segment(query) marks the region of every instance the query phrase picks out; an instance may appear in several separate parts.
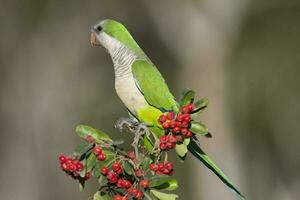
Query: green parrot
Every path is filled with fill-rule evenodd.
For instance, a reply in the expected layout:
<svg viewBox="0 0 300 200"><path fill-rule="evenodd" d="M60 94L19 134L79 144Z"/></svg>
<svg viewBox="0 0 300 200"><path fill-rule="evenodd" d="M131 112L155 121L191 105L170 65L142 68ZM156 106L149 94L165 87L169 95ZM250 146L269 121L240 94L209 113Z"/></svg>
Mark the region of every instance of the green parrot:
<svg viewBox="0 0 300 200"><path fill-rule="evenodd" d="M115 88L118 95L127 108L131 116L133 116L140 122L145 124L158 136L164 135L164 130L158 120L163 113L172 111L176 113L179 111L179 106L174 97L171 93L165 81L159 71L139 46L125 27L120 23L114 20L106 19L96 24L91 31L91 41L92 45L97 46L102 45L108 52L112 58L115 74ZM226 176L214 163L200 147L198 139L193 135L187 147L190 153L200 160L201 162L211 170L233 191L242 199L246 198L240 193Z"/></svg>

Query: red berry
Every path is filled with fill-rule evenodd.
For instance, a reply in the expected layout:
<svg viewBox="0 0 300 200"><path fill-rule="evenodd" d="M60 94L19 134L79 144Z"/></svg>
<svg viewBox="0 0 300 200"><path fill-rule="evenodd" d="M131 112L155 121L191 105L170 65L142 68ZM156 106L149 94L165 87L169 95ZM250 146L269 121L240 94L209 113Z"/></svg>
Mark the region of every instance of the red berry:
<svg viewBox="0 0 300 200"><path fill-rule="evenodd" d="M85 180L86 180L90 179L91 175L90 171L89 173L88 171L85 175Z"/></svg>
<svg viewBox="0 0 300 200"><path fill-rule="evenodd" d="M155 171L157 171L158 167L158 166L153 163L152 162L149 166L150 170Z"/></svg>
<svg viewBox="0 0 300 200"><path fill-rule="evenodd" d="M168 112L167 115L167 119L169 120L173 120L175 116L174 112Z"/></svg>
<svg viewBox="0 0 300 200"><path fill-rule="evenodd" d="M176 127L180 128L182 126L182 122L178 121L176 121L176 125L175 129Z"/></svg>
<svg viewBox="0 0 300 200"><path fill-rule="evenodd" d="M146 179L142 180L141 179L140 183L139 183L142 188L148 188L149 186L149 181Z"/></svg>
<svg viewBox="0 0 300 200"><path fill-rule="evenodd" d="M189 127L189 122L183 121L181 125L182 128L186 128Z"/></svg>
<svg viewBox="0 0 300 200"><path fill-rule="evenodd" d="M184 113L188 113L189 111L188 106L184 106L181 108L181 112Z"/></svg>
<svg viewBox="0 0 300 200"><path fill-rule="evenodd" d="M182 128L181 130L181 134L185 136L188 131L188 129L186 128Z"/></svg>
<svg viewBox="0 0 300 200"><path fill-rule="evenodd" d="M104 165L101 169L101 173L104 175L107 175L109 173L109 169L105 166Z"/></svg>
<svg viewBox="0 0 300 200"><path fill-rule="evenodd" d="M176 134L178 134L180 132L180 128L178 127L174 127L176 128L173 128L172 132Z"/></svg>
<svg viewBox="0 0 300 200"><path fill-rule="evenodd" d="M124 188L129 188L133 185L132 184L129 180L124 180L124 184L123 182Z"/></svg>
<svg viewBox="0 0 300 200"><path fill-rule="evenodd" d="M189 138L192 136L192 132L188 131L185 136Z"/></svg>
<svg viewBox="0 0 300 200"><path fill-rule="evenodd" d="M107 177L108 177L110 183L116 183L118 181L118 177L117 174L113 173L108 173Z"/></svg>
<svg viewBox="0 0 300 200"><path fill-rule="evenodd" d="M171 128L175 128L176 126L176 121L170 121L169 125L170 125Z"/></svg>
<svg viewBox="0 0 300 200"><path fill-rule="evenodd" d="M184 117L184 121L186 122L190 122L191 119L189 114L185 114Z"/></svg>
<svg viewBox="0 0 300 200"><path fill-rule="evenodd" d="M102 150L100 146L95 146L93 149L93 154L94 152L97 156L98 155L102 154Z"/></svg>
<svg viewBox="0 0 300 200"><path fill-rule="evenodd" d="M165 174L169 174L170 172L170 170L169 170L165 168L164 168L162 172Z"/></svg>
<svg viewBox="0 0 300 200"><path fill-rule="evenodd" d="M171 170L169 174L169 176L173 176L171 175L175 174L175 170Z"/></svg>
<svg viewBox="0 0 300 200"><path fill-rule="evenodd" d="M127 191L128 194L132 194L133 192L133 188L128 188Z"/></svg>
<svg viewBox="0 0 300 200"><path fill-rule="evenodd" d="M101 153L101 154L98 155L97 158L99 161L104 161L106 159L106 155Z"/></svg>
<svg viewBox="0 0 300 200"><path fill-rule="evenodd" d="M74 172L76 170L76 166L73 164L68 164L67 166L69 171Z"/></svg>
<svg viewBox="0 0 300 200"><path fill-rule="evenodd" d="M131 189L130 193L134 196L136 196L136 194L137 194L139 190L135 188L131 188Z"/></svg>
<svg viewBox="0 0 300 200"><path fill-rule="evenodd" d="M178 142L182 142L183 139L181 135L177 135L176 138L177 143Z"/></svg>
<svg viewBox="0 0 300 200"><path fill-rule="evenodd" d="M76 170L78 171L82 171L84 169L84 165L82 163L78 162L76 165Z"/></svg>
<svg viewBox="0 0 300 200"><path fill-rule="evenodd" d="M71 158L67 157L65 163L70 164L74 163L73 162Z"/></svg>
<svg viewBox="0 0 300 200"><path fill-rule="evenodd" d="M121 174L123 171L123 169L121 168L115 172L118 174Z"/></svg>
<svg viewBox="0 0 300 200"><path fill-rule="evenodd" d="M166 143L168 141L168 137L164 135L165 136L161 136L160 139L161 144L162 143Z"/></svg>
<svg viewBox="0 0 300 200"><path fill-rule="evenodd" d="M128 150L127 155L130 159L135 159L136 157L135 152L133 151L129 151Z"/></svg>
<svg viewBox="0 0 300 200"><path fill-rule="evenodd" d="M144 195L142 191L138 191L136 195L135 194L135 198L139 200L143 198Z"/></svg>
<svg viewBox="0 0 300 200"><path fill-rule="evenodd" d="M113 171L119 171L122 167L120 163L121 162L115 162L112 166Z"/></svg>
<svg viewBox="0 0 300 200"><path fill-rule="evenodd" d="M191 103L187 105L189 112L192 112L195 108L194 104Z"/></svg>
<svg viewBox="0 0 300 200"><path fill-rule="evenodd" d="M60 155L59 157L60 163L64 163L68 160L67 159L64 155Z"/></svg>
<svg viewBox="0 0 300 200"><path fill-rule="evenodd" d="M171 170L173 169L173 164L171 162L167 162L164 166L166 169Z"/></svg>
<svg viewBox="0 0 300 200"><path fill-rule="evenodd" d="M165 115L161 115L159 118L159 122L162 124L167 121L167 116Z"/></svg>
<svg viewBox="0 0 300 200"><path fill-rule="evenodd" d="M160 171L156 171L155 174L158 175L162 175L164 173Z"/></svg>
<svg viewBox="0 0 300 200"><path fill-rule="evenodd" d="M117 186L121 188L125 188L124 185L124 180L120 179L117 181Z"/></svg>
<svg viewBox="0 0 300 200"><path fill-rule="evenodd" d="M169 135L168 140L169 142L174 143L176 142L176 137L174 135ZM178 130L178 131L180 131ZM174 128L175 129L175 128ZM178 129L179 129L179 128Z"/></svg>
<svg viewBox="0 0 300 200"><path fill-rule="evenodd" d="M176 118L176 120L180 122L184 120L183 115L179 113Z"/></svg>
<svg viewBox="0 0 300 200"><path fill-rule="evenodd" d="M170 126L169 122L164 122L162 125L162 126L164 129L168 129Z"/></svg>
<svg viewBox="0 0 300 200"><path fill-rule="evenodd" d="M63 171L67 171L68 169L68 167L66 163L62 163L61 166L61 167Z"/></svg>
<svg viewBox="0 0 300 200"><path fill-rule="evenodd" d="M159 147L160 147L161 150L165 150L167 148L167 144L165 143L160 143Z"/></svg>
<svg viewBox="0 0 300 200"><path fill-rule="evenodd" d="M166 144L168 149L172 149L175 148L175 143L168 142L167 144Z"/></svg>
<svg viewBox="0 0 300 200"><path fill-rule="evenodd" d="M165 164L161 163L157 165L159 171L163 171L164 167L164 165Z"/></svg>
<svg viewBox="0 0 300 200"><path fill-rule="evenodd" d="M113 199L114 200L124 200L124 197L120 195L115 195Z"/></svg>
<svg viewBox="0 0 300 200"><path fill-rule="evenodd" d="M72 164L77 165L79 162L79 160L73 159L72 160Z"/></svg>
<svg viewBox="0 0 300 200"><path fill-rule="evenodd" d="M135 175L138 177L142 177L143 175L143 171L141 169L137 169L136 171L135 169Z"/></svg>

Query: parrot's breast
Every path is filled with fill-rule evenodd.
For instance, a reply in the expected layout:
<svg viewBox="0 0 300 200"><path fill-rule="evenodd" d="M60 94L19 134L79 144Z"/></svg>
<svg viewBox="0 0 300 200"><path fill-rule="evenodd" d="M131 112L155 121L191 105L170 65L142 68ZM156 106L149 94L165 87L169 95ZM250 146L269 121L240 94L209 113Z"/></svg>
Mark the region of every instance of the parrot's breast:
<svg viewBox="0 0 300 200"><path fill-rule="evenodd" d="M127 108L134 114L137 115L138 111L149 106L149 105L142 94L139 90L136 85L132 74L131 73L124 77L116 77L115 82L115 88L118 95Z"/></svg>

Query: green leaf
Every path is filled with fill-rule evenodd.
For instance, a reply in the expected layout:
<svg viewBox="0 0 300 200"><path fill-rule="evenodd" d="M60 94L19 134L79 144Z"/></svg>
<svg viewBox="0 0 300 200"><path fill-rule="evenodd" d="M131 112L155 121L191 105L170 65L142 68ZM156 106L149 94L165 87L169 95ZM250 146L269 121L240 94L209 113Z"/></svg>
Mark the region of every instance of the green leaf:
<svg viewBox="0 0 300 200"><path fill-rule="evenodd" d="M132 165L126 161L125 160L122 164L123 167L125 172L127 173L125 174L132 175L134 172L134 170Z"/></svg>
<svg viewBox="0 0 300 200"><path fill-rule="evenodd" d="M240 199L245 200L245 198L237 189L229 179L214 162L210 159L208 155L206 155L204 151L201 149L198 141L197 138L194 137L191 141L188 147L189 150L191 154L192 154L198 159L207 167L220 178L222 182L228 186L232 191L238 195L239 195Z"/></svg>
<svg viewBox="0 0 300 200"><path fill-rule="evenodd" d="M148 157L145 157L141 164L141 167L143 171L147 171L149 169L149 165L152 163L152 159Z"/></svg>
<svg viewBox="0 0 300 200"><path fill-rule="evenodd" d="M93 197L93 200L112 200L112 198L103 192L99 192L99 191L95 193Z"/></svg>
<svg viewBox="0 0 300 200"><path fill-rule="evenodd" d="M190 129L189 129L192 133L205 136L205 135L209 134L208 129L205 125L199 122L192 121Z"/></svg>
<svg viewBox="0 0 300 200"><path fill-rule="evenodd" d="M101 168L102 166L100 162L97 162L95 165L95 166L92 172L92 176L96 178L99 178L101 173Z"/></svg>
<svg viewBox="0 0 300 200"><path fill-rule="evenodd" d="M191 118L195 120L205 109L208 105L208 99L201 99L197 101L194 105L195 105L195 109L194 110L191 114Z"/></svg>
<svg viewBox="0 0 300 200"><path fill-rule="evenodd" d="M92 148L93 144L85 143L85 142L77 146L74 150L73 154L76 156L80 156L85 153L91 148Z"/></svg>
<svg viewBox="0 0 300 200"><path fill-rule="evenodd" d="M96 155L93 153L91 153L87 159L86 162L86 171L88 172L92 170L96 163Z"/></svg>
<svg viewBox="0 0 300 200"><path fill-rule="evenodd" d="M183 93L183 95L180 103L180 107L182 107L188 104L193 102L194 100L195 95L195 91L191 90L185 90Z"/></svg>
<svg viewBox="0 0 300 200"><path fill-rule="evenodd" d="M144 142L145 149L148 151L152 151L153 147L153 144L149 137L145 134L143 142Z"/></svg>
<svg viewBox="0 0 300 200"><path fill-rule="evenodd" d="M185 138L183 142L186 146L188 146L190 142L190 138Z"/></svg>
<svg viewBox="0 0 300 200"><path fill-rule="evenodd" d="M89 136L93 137L97 143L102 143L104 139L105 140L108 141L112 141L112 140L108 135L103 132L88 126L84 125L78 125L75 130L78 136L84 139L85 139Z"/></svg>
<svg viewBox="0 0 300 200"><path fill-rule="evenodd" d="M161 177L157 178L150 180L150 188L160 190L170 190L168 191L176 190L178 187L178 183L176 179L168 177Z"/></svg>
<svg viewBox="0 0 300 200"><path fill-rule="evenodd" d="M178 195L174 194L171 194L160 192L156 190L150 190L151 193L159 199L162 200L176 200L177 197L178 199Z"/></svg>
<svg viewBox="0 0 300 200"><path fill-rule="evenodd" d="M187 154L187 150L188 152L187 147L184 143L181 144L176 144L175 151L176 149L177 154L180 158L184 160Z"/></svg>
<svg viewBox="0 0 300 200"><path fill-rule="evenodd" d="M194 103L195 107L194 111L191 113L196 113L201 111L202 113L203 109L205 109L207 107L209 102L208 99L204 98L202 99L201 99Z"/></svg>

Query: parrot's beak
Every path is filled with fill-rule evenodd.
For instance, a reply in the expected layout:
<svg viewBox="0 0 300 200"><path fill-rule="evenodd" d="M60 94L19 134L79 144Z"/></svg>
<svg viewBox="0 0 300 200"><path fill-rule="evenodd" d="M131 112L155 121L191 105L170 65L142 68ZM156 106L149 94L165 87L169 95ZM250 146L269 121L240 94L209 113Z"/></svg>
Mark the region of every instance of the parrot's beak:
<svg viewBox="0 0 300 200"><path fill-rule="evenodd" d="M91 33L90 40L91 45L94 46L100 46L101 45L96 36L96 34L92 29Z"/></svg>

